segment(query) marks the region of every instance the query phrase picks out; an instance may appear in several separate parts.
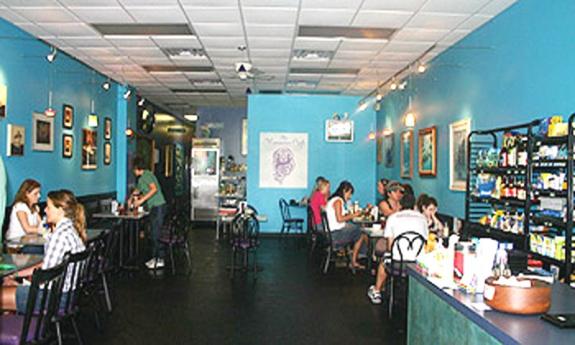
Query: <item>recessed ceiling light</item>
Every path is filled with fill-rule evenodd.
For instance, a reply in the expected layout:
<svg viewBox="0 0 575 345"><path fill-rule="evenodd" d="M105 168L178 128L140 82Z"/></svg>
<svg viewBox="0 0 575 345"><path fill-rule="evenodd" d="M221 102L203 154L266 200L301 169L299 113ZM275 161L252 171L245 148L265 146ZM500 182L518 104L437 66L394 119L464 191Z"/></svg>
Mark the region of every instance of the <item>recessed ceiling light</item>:
<svg viewBox="0 0 575 345"><path fill-rule="evenodd" d="M205 51L200 48L165 48L161 50L170 58L174 60L185 59L201 59L206 57Z"/></svg>
<svg viewBox="0 0 575 345"><path fill-rule="evenodd" d="M197 121L199 117L198 116L197 114L187 114L183 116L185 117L184 118L189 121L193 122Z"/></svg>
<svg viewBox="0 0 575 345"><path fill-rule="evenodd" d="M333 26L299 26L298 35L300 37L313 37L338 38L380 40L384 39L389 40L396 31L396 29L390 28L375 28L349 27L345 26L341 27Z"/></svg>
<svg viewBox="0 0 575 345"><path fill-rule="evenodd" d="M168 114L157 113L156 115L155 113L155 118L156 122L171 122L175 120L176 119L172 116Z"/></svg>
<svg viewBox="0 0 575 345"><path fill-rule="evenodd" d="M294 60L318 61L329 61L333 56L333 52L324 50L313 50L299 49L294 51Z"/></svg>
<svg viewBox="0 0 575 345"><path fill-rule="evenodd" d="M288 81L287 86L289 88L303 89L303 88L307 89L311 88L312 89L317 87L318 82L316 81L296 80L292 80Z"/></svg>
<svg viewBox="0 0 575 345"><path fill-rule="evenodd" d="M202 79L200 80L190 80L194 86L201 87L218 87L222 86L222 84L220 80L210 79Z"/></svg>

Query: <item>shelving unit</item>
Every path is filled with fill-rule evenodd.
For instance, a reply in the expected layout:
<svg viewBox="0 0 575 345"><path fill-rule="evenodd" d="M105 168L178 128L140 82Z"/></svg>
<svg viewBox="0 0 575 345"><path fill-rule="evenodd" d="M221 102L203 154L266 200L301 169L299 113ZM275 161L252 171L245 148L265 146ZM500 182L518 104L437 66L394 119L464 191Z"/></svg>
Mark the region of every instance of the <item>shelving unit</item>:
<svg viewBox="0 0 575 345"><path fill-rule="evenodd" d="M570 117L568 122L569 134L561 137L541 137L534 133L540 124L540 120L519 125L471 132L468 138L468 163L467 186L465 205L465 230L469 236L490 237L500 241L513 242L515 248L527 252L534 258L542 261L547 265L555 265L560 268L562 277L569 283L573 268L571 251L572 245L574 183L573 179L575 134L572 128L575 114ZM498 156L497 166L478 166L478 157L490 149L500 151L505 133L514 133L527 150L526 165L501 166L501 161ZM510 177L523 179L526 197L523 201L516 198L495 197L491 195L479 195L475 189L477 177L481 174L488 174L504 180ZM493 224L480 224L481 219L492 213L492 210L500 210L499 214L504 213L508 220L510 214L516 215L523 211L523 225L519 228L513 228L517 232L511 232L492 227ZM533 177L543 173L565 171L568 190L532 189ZM556 236L564 236L565 240L563 260L536 252L531 246L531 237L532 233L535 241L543 238L546 243ZM538 209L541 204L541 198L563 199L567 210L565 218L551 216ZM567 157L555 159L539 159L538 152L540 145L554 146L567 145ZM544 231L535 231L536 227L545 226Z"/></svg>

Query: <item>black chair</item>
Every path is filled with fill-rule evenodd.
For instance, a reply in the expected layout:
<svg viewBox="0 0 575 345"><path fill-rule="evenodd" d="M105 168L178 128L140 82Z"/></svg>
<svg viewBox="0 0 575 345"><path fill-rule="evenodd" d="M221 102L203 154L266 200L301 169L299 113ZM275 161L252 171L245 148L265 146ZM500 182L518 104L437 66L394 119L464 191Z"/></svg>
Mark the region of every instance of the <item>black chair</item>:
<svg viewBox="0 0 575 345"><path fill-rule="evenodd" d="M309 255L312 256L321 238L321 233L317 229L314 219L314 214L312 209L308 204L307 209L307 229L308 241L310 244L310 251Z"/></svg>
<svg viewBox="0 0 575 345"><path fill-rule="evenodd" d="M34 271L27 301L26 311L24 315L7 314L0 316L0 345L46 344L61 338L54 331L53 322L60 305L61 299L62 285L64 281L64 274L67 263L63 262L62 264L46 270L38 269Z"/></svg>
<svg viewBox="0 0 575 345"><path fill-rule="evenodd" d="M292 229L301 233L303 233L303 227L304 219L300 218L292 218L290 210L289 205L285 199L280 198L279 203L280 210L282 218L282 227L280 231L281 235L288 234Z"/></svg>
<svg viewBox="0 0 575 345"><path fill-rule="evenodd" d="M406 275L405 264L414 262L422 251L426 243L426 239L419 233L414 231L407 231L396 237L393 241L391 247L391 259L389 265L385 268L389 271L389 276L387 280L387 285L388 297L389 317L391 318L393 313L393 309L395 301L394 291L395 287L395 279L398 278L400 283L403 283L406 279ZM399 257L397 261L396 252Z"/></svg>
<svg viewBox="0 0 575 345"><path fill-rule="evenodd" d="M253 253L253 265L254 279L256 279L258 270L257 263L257 250L259 246L259 222L255 214L245 213L241 213L236 215L232 223L232 230L230 236L230 242L232 246L232 252L230 272L230 278L234 278L236 267L236 260L240 251L243 255L242 270L249 271L249 254Z"/></svg>
<svg viewBox="0 0 575 345"><path fill-rule="evenodd" d="M58 340L60 344L63 342L62 335L62 327L65 322L69 321L73 328L77 342L81 345L83 344L82 338L78 327L76 317L79 312L79 300L82 295L87 282L88 270L92 253L90 248L81 252L73 254L69 254L65 260L67 262L65 278L62 297L63 299L58 312L55 316L55 325L57 330Z"/></svg>
<svg viewBox="0 0 575 345"><path fill-rule="evenodd" d="M163 230L159 240L160 244L167 248L170 258L172 272L175 276L176 271L175 262L175 251L180 250L184 255L187 265L187 274L191 274L191 261L190 250L188 242L188 238L190 227L189 223L183 215L178 212L174 212L173 214L168 216L165 221Z"/></svg>
<svg viewBox="0 0 575 345"><path fill-rule="evenodd" d="M323 236L325 241L326 249L326 257L324 262L322 262L323 272L325 275L329 268L330 262L335 259L335 254L341 251L344 251L348 266L351 264L351 259L349 255L349 252L351 248L351 243L343 243L337 242L332 240L332 234L327 217L326 213L322 212L321 216L322 220ZM355 271L352 267L352 272L355 273Z"/></svg>

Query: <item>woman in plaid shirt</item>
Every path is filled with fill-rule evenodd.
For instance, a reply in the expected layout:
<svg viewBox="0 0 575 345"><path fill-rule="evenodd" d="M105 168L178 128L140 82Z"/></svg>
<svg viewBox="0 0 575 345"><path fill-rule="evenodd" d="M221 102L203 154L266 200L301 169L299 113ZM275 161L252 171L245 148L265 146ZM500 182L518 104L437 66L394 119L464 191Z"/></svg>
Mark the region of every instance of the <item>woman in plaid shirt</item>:
<svg viewBox="0 0 575 345"><path fill-rule="evenodd" d="M34 270L40 267L43 269L51 268L62 263L66 253L77 253L85 250L86 234L86 223L85 219L84 208L76 199L72 192L66 190L52 191L48 194L46 212L47 222L54 225L54 231L50 236L45 246L45 255L42 263L34 267L18 272L18 276L30 276ZM15 284L14 279L7 279L0 290L2 309L14 311L21 313L25 312L29 291L29 286ZM67 275L64 285L64 294L71 289L72 281L72 277Z"/></svg>

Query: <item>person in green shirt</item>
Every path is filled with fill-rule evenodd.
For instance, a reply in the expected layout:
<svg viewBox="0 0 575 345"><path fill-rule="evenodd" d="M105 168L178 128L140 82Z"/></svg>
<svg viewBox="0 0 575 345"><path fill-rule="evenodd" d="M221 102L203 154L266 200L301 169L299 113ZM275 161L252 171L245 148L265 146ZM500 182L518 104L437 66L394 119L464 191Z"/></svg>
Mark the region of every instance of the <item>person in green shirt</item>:
<svg viewBox="0 0 575 345"><path fill-rule="evenodd" d="M133 207L138 207L144 205L150 213L150 217L153 246L153 256L150 260L146 262L146 266L150 269L160 268L164 267L164 258L165 254L164 249L159 240L166 211L166 202L160 186L156 177L150 170L146 169L146 165L141 157L136 157L133 161L133 172L138 180L136 188L131 196Z"/></svg>

